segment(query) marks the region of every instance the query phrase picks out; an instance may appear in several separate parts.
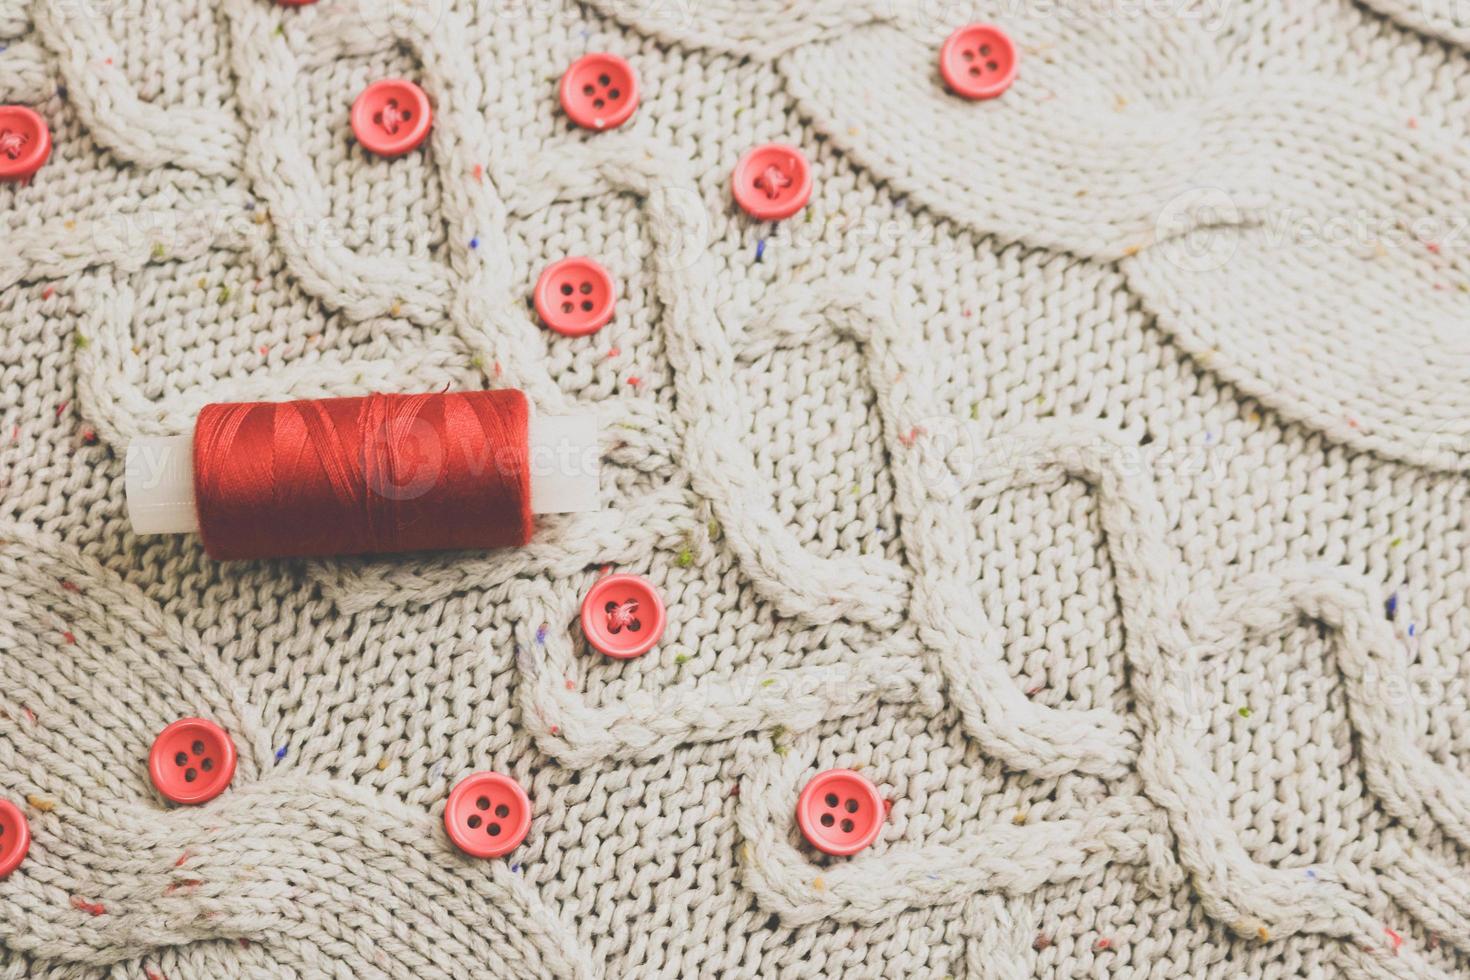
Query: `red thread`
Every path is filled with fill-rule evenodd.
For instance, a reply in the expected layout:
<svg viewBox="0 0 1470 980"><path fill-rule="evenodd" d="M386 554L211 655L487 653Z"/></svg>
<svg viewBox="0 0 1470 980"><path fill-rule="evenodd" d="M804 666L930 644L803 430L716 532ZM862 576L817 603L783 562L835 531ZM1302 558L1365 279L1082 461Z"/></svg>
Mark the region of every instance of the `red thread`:
<svg viewBox="0 0 1470 980"><path fill-rule="evenodd" d="M527 436L529 405L520 391L505 390L409 395L385 395L280 403L233 403L206 405L196 422L194 446L194 476L200 532L207 553L222 560L498 547L525 544L532 534Z"/></svg>
<svg viewBox="0 0 1470 980"><path fill-rule="evenodd" d="M100 916L106 913L106 909L103 904L90 902L80 896L72 895L70 901L72 907L80 911L83 911L95 917Z"/></svg>

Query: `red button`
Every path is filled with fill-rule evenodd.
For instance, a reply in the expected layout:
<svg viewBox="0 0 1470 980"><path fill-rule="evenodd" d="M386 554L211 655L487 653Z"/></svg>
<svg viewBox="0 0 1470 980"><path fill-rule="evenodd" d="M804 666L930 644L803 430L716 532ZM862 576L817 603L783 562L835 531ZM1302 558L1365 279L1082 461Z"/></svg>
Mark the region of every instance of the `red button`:
<svg viewBox="0 0 1470 980"><path fill-rule="evenodd" d="M968 99L988 99L999 95L1009 87L1016 77L1018 58L1013 42L1002 30L990 24L971 24L957 30L946 39L940 51L940 70L945 81L954 92Z"/></svg>
<svg viewBox="0 0 1470 980"><path fill-rule="evenodd" d="M373 82L356 98L351 111L351 124L358 141L371 152L386 157L394 157L410 152L421 144L428 134L432 120L432 110L426 93L417 85L407 80L395 78Z"/></svg>
<svg viewBox="0 0 1470 980"><path fill-rule="evenodd" d="M531 821L531 806L527 795L515 780L496 772L486 771L472 774L459 782L451 791L444 812L446 830L455 845L471 856L486 858L502 856L517 847L527 835Z"/></svg>
<svg viewBox="0 0 1470 980"><path fill-rule="evenodd" d="M23 180L32 176L48 159L52 145L50 129L39 115L27 107L14 105L0 105L0 180Z"/></svg>
<svg viewBox="0 0 1470 980"><path fill-rule="evenodd" d="M831 769L818 774L803 789L797 803L797 820L803 834L814 847L828 854L843 856L850 855L871 845L878 837L884 818L884 808L876 787L862 775L847 769Z"/></svg>
<svg viewBox="0 0 1470 980"><path fill-rule="evenodd" d="M767 144L748 151L737 164L732 179L734 196L741 208L755 218L763 220L777 220L789 217L805 206L811 194L812 184L809 166L803 154L793 147L781 144Z"/></svg>
<svg viewBox="0 0 1470 980"><path fill-rule="evenodd" d="M5 878L19 866L27 854L31 839L27 821L23 814L15 805L4 799L0 799L0 879Z"/></svg>
<svg viewBox="0 0 1470 980"><path fill-rule="evenodd" d="M666 625L665 609L661 599L651 584L639 576L627 574L617 574L602 578L593 585L584 598L581 609L581 622L584 633L591 646L608 656L620 659L628 659L643 655L656 644Z"/></svg>
<svg viewBox="0 0 1470 980"><path fill-rule="evenodd" d="M598 130L615 128L628 120L636 109L639 98L637 78L631 66L619 56L605 53L592 53L584 56L573 63L562 76L559 87L559 96L562 107L573 122L580 126Z"/></svg>
<svg viewBox="0 0 1470 980"><path fill-rule="evenodd" d="M616 299L613 280L603 267L588 258L573 257L561 260L546 268L539 278L535 288L534 301L539 316L550 329L567 336L582 336L595 332L611 320Z"/></svg>
<svg viewBox="0 0 1470 980"><path fill-rule="evenodd" d="M185 718L172 723L161 732L153 744L149 758L149 772L154 785L163 796L174 803L190 805L204 803L220 795L229 784L235 771L237 759L236 750L228 734L215 723L201 718Z"/></svg>

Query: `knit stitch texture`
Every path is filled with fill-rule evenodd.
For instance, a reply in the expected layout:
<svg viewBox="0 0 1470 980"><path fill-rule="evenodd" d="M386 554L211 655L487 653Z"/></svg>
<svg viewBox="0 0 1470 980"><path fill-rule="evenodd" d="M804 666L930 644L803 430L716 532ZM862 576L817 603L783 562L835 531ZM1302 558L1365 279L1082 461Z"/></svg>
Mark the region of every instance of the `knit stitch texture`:
<svg viewBox="0 0 1470 980"><path fill-rule="evenodd" d="M328 0L298 8L257 0L0 0L0 102L31 105L51 123L54 155L30 183L0 186L0 795L22 807L35 837L28 859L0 884L0 978L869 977L1470 977L1470 53L1465 0L1031 0L989 6L952 0ZM203 403L519 386L545 412L596 411L603 424L602 512L544 519L531 546L501 553L215 564L192 537L134 537L125 518L122 455L130 438L186 431ZM148 781L147 749L166 723L193 714L217 720L240 749L232 788L204 807L168 807ZM852 858L825 858L801 839L793 806L809 777L833 766L860 769L891 806L877 843ZM531 835L507 859L475 860L453 849L441 824L448 789L484 768L512 774L533 801ZM609 568L647 576L667 602L669 629L648 656L616 662L587 648L576 620L581 596ZM618 283L614 321L590 338L540 328L528 299L541 268L570 254L595 257ZM425 147L393 161L368 156L352 139L347 109L363 86L390 75L415 79L436 107ZM745 149L776 140L802 147L813 167L811 204L781 224L752 222L730 200L729 173ZM642 105L616 132L577 130L556 104L557 77L585 51L619 53L640 75ZM1017 42L1020 77L999 99L971 103L944 90L936 58L945 35L968 21L996 22Z"/></svg>

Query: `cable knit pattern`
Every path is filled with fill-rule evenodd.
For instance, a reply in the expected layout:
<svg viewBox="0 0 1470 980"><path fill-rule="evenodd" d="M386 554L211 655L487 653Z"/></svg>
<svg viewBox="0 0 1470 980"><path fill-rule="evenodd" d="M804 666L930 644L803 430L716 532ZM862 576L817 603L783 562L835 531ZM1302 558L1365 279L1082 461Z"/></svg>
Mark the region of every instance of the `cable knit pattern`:
<svg viewBox="0 0 1470 980"><path fill-rule="evenodd" d="M152 6L133 0L0 0L0 100L32 105L52 126L54 155L29 184L0 184L0 677L0 796L22 807L34 835L29 857L0 884L0 977L271 977L1470 977L1470 337L1469 161L1470 11L1450 0L976 6L947 0L827 2L328 0L297 8L256 0ZM518 386L544 411L599 415L604 510L545 518L531 544L516 551L219 565L191 538L136 538L124 518L121 459L130 438L185 431L206 402ZM159 729L189 714L219 722L240 750L231 788L203 807L169 807L148 780L147 751ZM473 860L452 847L441 820L450 787L484 768L513 775L532 800L531 834L504 860ZM887 810L877 842L849 859L820 855L796 829L795 799L814 773L854 767L877 786ZM616 662L588 648L577 620L582 595L608 569L645 575L665 599L669 627L646 657ZM618 285L614 321L590 338L558 337L536 324L530 287L548 263L579 253L603 263ZM347 107L367 83L390 75L414 79L436 108L425 147L393 161L370 157L352 140ZM812 201L787 222L755 224L730 201L729 173L744 149L775 140L801 146L813 166ZM575 57L604 49L640 74L640 108L614 133L577 131L556 105L556 80ZM957 25L996 22L1018 43L1020 76L1000 99L970 103L944 91L937 46Z"/></svg>

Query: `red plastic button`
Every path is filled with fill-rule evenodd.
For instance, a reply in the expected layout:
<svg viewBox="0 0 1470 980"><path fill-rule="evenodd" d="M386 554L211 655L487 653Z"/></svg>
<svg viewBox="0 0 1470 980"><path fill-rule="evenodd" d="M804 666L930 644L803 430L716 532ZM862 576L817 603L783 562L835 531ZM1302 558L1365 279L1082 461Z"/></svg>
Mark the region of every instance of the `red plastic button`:
<svg viewBox="0 0 1470 980"><path fill-rule="evenodd" d="M217 724L201 718L185 718L170 724L157 737L150 751L149 772L154 785L163 796L174 803L189 805L204 803L220 795L229 784L235 771L237 759L236 749L228 734Z"/></svg>
<svg viewBox="0 0 1470 980"><path fill-rule="evenodd" d="M946 39L940 51L940 71L947 85L960 96L975 100L993 98L1006 90L1016 78L1018 58L1013 42L1002 30L990 24L971 24L957 30Z"/></svg>
<svg viewBox="0 0 1470 980"><path fill-rule="evenodd" d="M538 279L534 294L535 307L541 319L551 329L566 336L582 336L595 332L611 320L615 303L615 288L611 277L601 265L587 258L574 257L561 260L546 268Z"/></svg>
<svg viewBox="0 0 1470 980"><path fill-rule="evenodd" d="M15 805L4 799L0 799L0 879L5 878L19 866L28 852L31 838L27 821L23 814Z"/></svg>
<svg viewBox="0 0 1470 980"><path fill-rule="evenodd" d="M632 68L623 58L607 53L592 53L584 56L573 63L562 76L559 87L559 96L562 107L573 122L582 127L600 130L615 128L628 120L636 109L639 98L637 78Z"/></svg>
<svg viewBox="0 0 1470 980"><path fill-rule="evenodd" d="M527 795L515 780L498 772L485 771L472 774L459 782L451 791L444 812L446 830L454 844L467 854L482 858L499 857L511 851L523 841L529 831L531 820L531 806Z"/></svg>
<svg viewBox="0 0 1470 980"><path fill-rule="evenodd" d="M427 95L419 86L405 79L392 78L372 83L356 98L351 111L351 124L358 141L371 152L386 157L400 156L417 148L426 138L432 122L432 110Z"/></svg>
<svg viewBox="0 0 1470 980"><path fill-rule="evenodd" d="M849 856L871 845L878 837L884 818L884 808L876 787L862 775L847 769L831 769L818 774L803 789L797 803L797 820L802 833L813 846L829 855Z"/></svg>
<svg viewBox="0 0 1470 980"><path fill-rule="evenodd" d="M812 190L810 168L804 155L794 147L782 144L767 144L748 151L737 164L732 179L734 196L740 207L753 217L763 220L777 220L789 217L806 205Z"/></svg>
<svg viewBox="0 0 1470 980"><path fill-rule="evenodd" d="M48 159L52 145L50 130L42 117L27 107L14 105L0 105L0 180L23 180L32 176Z"/></svg>
<svg viewBox="0 0 1470 980"><path fill-rule="evenodd" d="M619 659L630 659L647 653L657 642L665 627L666 617L662 600L651 584L639 576L628 574L617 574L602 578L593 585L584 598L581 609L581 625L588 642L605 655Z"/></svg>

